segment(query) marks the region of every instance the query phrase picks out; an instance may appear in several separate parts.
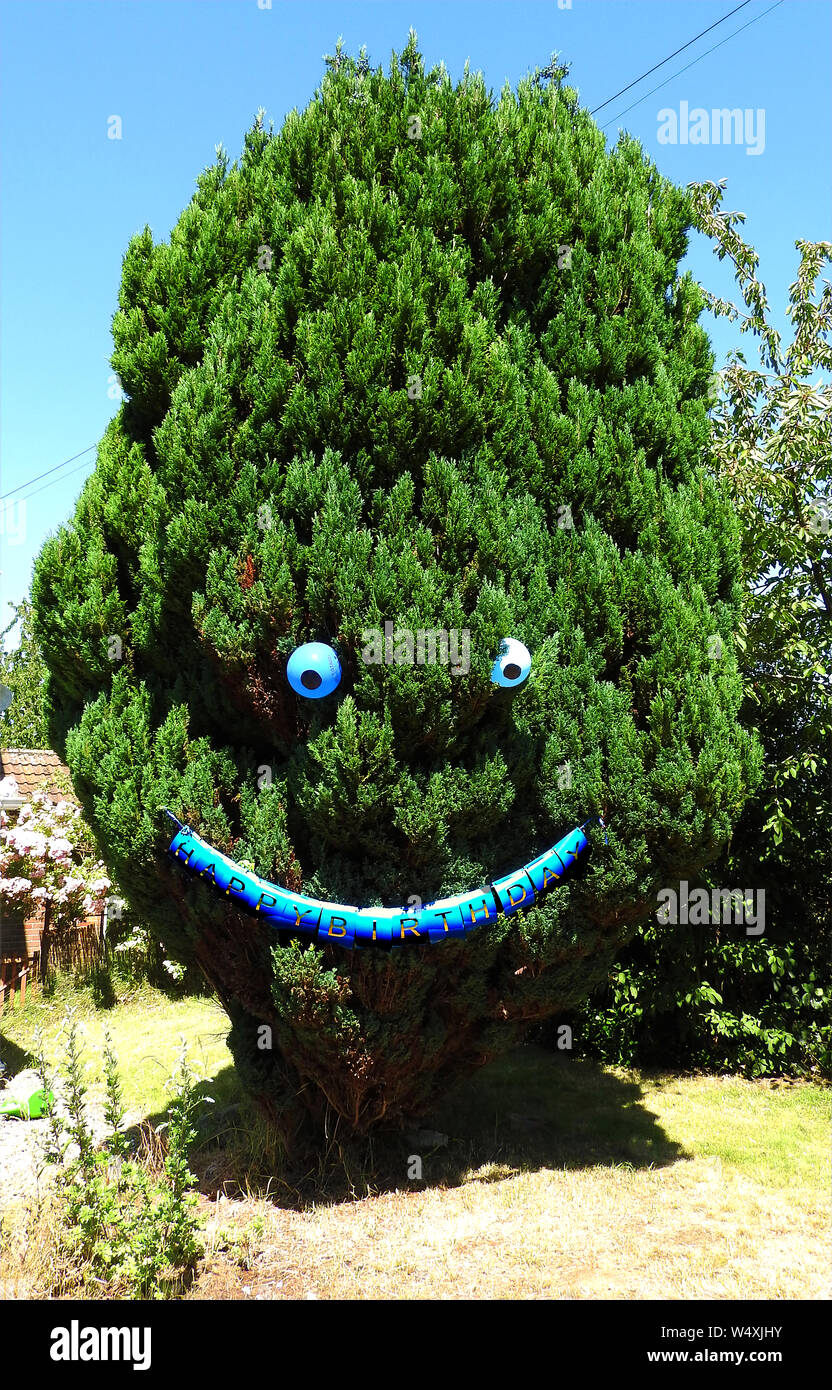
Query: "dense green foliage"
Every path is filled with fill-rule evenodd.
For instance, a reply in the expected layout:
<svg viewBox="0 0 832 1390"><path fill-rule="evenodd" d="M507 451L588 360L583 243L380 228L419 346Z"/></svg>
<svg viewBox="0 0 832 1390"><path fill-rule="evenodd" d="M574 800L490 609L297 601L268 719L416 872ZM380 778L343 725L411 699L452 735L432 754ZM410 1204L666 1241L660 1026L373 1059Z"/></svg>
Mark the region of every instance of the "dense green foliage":
<svg viewBox="0 0 832 1390"><path fill-rule="evenodd" d="M664 1068L693 1068L762 1076L832 1073L832 1026L830 1022L830 976L827 935L814 942L795 933L803 920L798 894L791 893L768 908L772 922L761 939L747 938L738 927L715 923L702 927L653 923L642 929L623 959L611 971L604 989L587 1001L571 1021L577 1050L610 1063ZM544 1035L556 1046L556 1036L547 1024Z"/></svg>
<svg viewBox="0 0 832 1390"><path fill-rule="evenodd" d="M323 1127L329 1112L355 1131L415 1113L454 1077L514 1043L529 1023L577 1004L655 905L657 888L712 862L724 847L758 772L757 748L736 718L742 694L734 642L742 601L737 517L707 470L709 353L698 286L677 272L692 212L686 194L666 182L629 138L612 153L556 67L492 98L479 75L453 85L443 67L425 73L414 37L387 74L337 52L311 104L273 133L257 119L234 166L220 153L165 244L137 234L125 255L112 361L128 397L107 431L72 521L45 545L32 592L45 659L50 729L120 885L172 954L200 964L232 1018L231 1046L242 1077L291 1135L306 1117ZM280 939L164 858L170 834L161 805L267 877L334 901L394 905L467 889L517 867L595 811L609 818L609 845L594 831L591 862L529 912L481 928L465 941L352 954ZM471 667L364 664L362 632L384 625L470 630ZM292 649L316 638L336 646L345 676L333 697L309 702L293 695L284 672ZM502 637L518 636L533 654L532 676L516 690L496 690L489 674ZM274 1047L258 1048L259 1025L272 1027Z"/></svg>
<svg viewBox="0 0 832 1390"><path fill-rule="evenodd" d="M721 209L722 187L709 184L694 187L696 223L713 238L718 257L731 259L744 303L739 330L757 338L760 367L749 368L742 353L730 353L713 413L710 455L713 472L726 480L741 522L742 555L748 580L742 659L745 695L765 740L766 772L761 793L763 851L781 857L785 876L807 891L828 879L828 833L832 818L832 463L832 284L819 278L832 259L832 242L795 242L800 257L797 278L789 288L788 314L794 334L786 349L771 323L765 289L755 274L759 257L736 231L745 215ZM717 316L741 317L736 306L708 294L708 303Z"/></svg>
<svg viewBox="0 0 832 1390"><path fill-rule="evenodd" d="M50 747L43 697L46 668L32 625L31 601L27 599L18 605L11 605L14 615L0 634L0 644L19 625L18 644L11 650L0 649L0 681L13 695L7 709L0 711L0 746L6 749L17 748L42 749Z"/></svg>
<svg viewBox="0 0 832 1390"><path fill-rule="evenodd" d="M743 214L722 211L722 187L709 184L693 186L697 225L713 239L716 254L732 262L747 312L708 294L713 312L729 316L759 341L760 367L753 370L736 351L723 371L713 410L710 467L727 483L740 520L747 589L740 658L744 687L743 721L759 730L765 753L764 780L743 811L730 846L708 875L707 885L740 885L766 891L765 936L748 939L741 928L647 925L611 973L607 986L584 1006L574 1023L582 1044L608 1061L741 1068L755 1075L832 1069L832 892L829 881L829 832L832 816L832 395L828 374L832 363L832 285L817 280L832 253L831 243L795 243L801 257L797 277L789 289L789 310L794 335L786 350L770 321L766 293L756 274L758 255L738 234Z"/></svg>
<svg viewBox="0 0 832 1390"><path fill-rule="evenodd" d="M117 920L111 917L108 921L105 950L97 972L98 987L111 998L125 990L147 984L175 998L191 994L210 993L209 988L199 970L194 965L186 966L168 958L164 945L154 935L151 929L137 919L125 903L121 915Z"/></svg>

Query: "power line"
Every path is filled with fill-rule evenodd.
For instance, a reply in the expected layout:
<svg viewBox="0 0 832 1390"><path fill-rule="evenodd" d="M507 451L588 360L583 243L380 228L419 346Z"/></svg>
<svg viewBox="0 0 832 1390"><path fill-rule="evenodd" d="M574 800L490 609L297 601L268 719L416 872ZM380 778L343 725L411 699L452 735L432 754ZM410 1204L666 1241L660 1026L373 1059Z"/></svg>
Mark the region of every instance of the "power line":
<svg viewBox="0 0 832 1390"><path fill-rule="evenodd" d="M28 500L42 491L58 482L62 482L66 478L77 472L88 465L86 463L82 463L59 478L52 479L51 481L46 483L41 487L34 490L34 492L26 494L20 501Z"/></svg>
<svg viewBox="0 0 832 1390"><path fill-rule="evenodd" d="M686 65L622 111L602 128L606 130L620 118L663 87L707 56L726 44L732 38L764 17L783 2L783 0L775 0L775 4L771 5L767 10L755 16L745 24Z"/></svg>
<svg viewBox="0 0 832 1390"><path fill-rule="evenodd" d="M594 115L689 47L749 4L752 0L743 0L743 2L658 63L646 71L591 111L590 115ZM704 58L721 47L731 39L779 6L784 0L778 0L766 10L752 19L678 71L622 111L602 128L606 130L619 119ZM39 475L21 484L0 497L0 501L4 501L19 492L87 454L98 446L93 445ZM48 483L20 500L27 500L53 484ZM86 465L82 465L62 477L70 476ZM57 483L63 479L53 479Z"/></svg>
<svg viewBox="0 0 832 1390"><path fill-rule="evenodd" d="M43 478L48 476L95 449L98 446L94 444L86 449L39 475L37 475L14 488L8 493L0 496L0 501L3 501ZM54 481L60 481L59 478Z"/></svg>
<svg viewBox="0 0 832 1390"><path fill-rule="evenodd" d="M750 0L744 0L741 4L724 16L660 62L590 112L593 116L599 111L625 93L655 71L694 43L699 39L750 3Z"/></svg>

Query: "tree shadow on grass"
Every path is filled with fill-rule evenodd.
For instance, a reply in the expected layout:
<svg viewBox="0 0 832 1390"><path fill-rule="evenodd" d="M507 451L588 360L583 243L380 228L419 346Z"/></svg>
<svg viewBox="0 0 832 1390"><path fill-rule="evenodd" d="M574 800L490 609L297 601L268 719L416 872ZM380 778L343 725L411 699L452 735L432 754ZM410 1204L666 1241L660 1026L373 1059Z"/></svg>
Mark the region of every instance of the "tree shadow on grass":
<svg viewBox="0 0 832 1390"><path fill-rule="evenodd" d="M490 1163L502 1164L520 1171L541 1168L580 1169L595 1166L663 1167L687 1156L678 1144L667 1137L654 1113L645 1107L642 1089L635 1077L618 1075L595 1062L527 1045L494 1062L446 1096L431 1114L431 1127L445 1134L468 1147L468 1169Z"/></svg>
<svg viewBox="0 0 832 1390"><path fill-rule="evenodd" d="M642 1088L634 1077L618 1075L594 1062L526 1045L496 1060L455 1087L430 1112L401 1131L378 1131L365 1140L341 1139L335 1126L327 1151L304 1163L290 1162L240 1089L233 1067L225 1068L201 1089L217 1102L205 1114L192 1162L202 1193L208 1197L260 1195L283 1207L301 1209L310 1203L331 1204L384 1192L458 1186L468 1181L497 1181L514 1174L549 1169L574 1170L596 1166L642 1168L667 1166L689 1155L665 1134L656 1116L644 1104ZM165 1117L149 1117L154 1124Z"/></svg>
<svg viewBox="0 0 832 1390"><path fill-rule="evenodd" d="M5 1035L0 1034L0 1062L5 1068L5 1074L8 1080L15 1076L21 1071L35 1066L36 1062L34 1054L27 1049L20 1046Z"/></svg>

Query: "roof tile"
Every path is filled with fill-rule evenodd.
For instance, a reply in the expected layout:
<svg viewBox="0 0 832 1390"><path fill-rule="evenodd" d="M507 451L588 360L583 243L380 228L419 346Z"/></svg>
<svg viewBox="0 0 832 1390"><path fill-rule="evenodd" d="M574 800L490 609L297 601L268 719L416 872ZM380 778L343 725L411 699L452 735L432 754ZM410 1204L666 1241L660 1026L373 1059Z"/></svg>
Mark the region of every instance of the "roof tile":
<svg viewBox="0 0 832 1390"><path fill-rule="evenodd" d="M65 793L55 783L55 775L60 771L69 777L69 770L52 750L12 749L0 749L0 782L7 776L14 777L22 797L29 797L37 790L45 787L53 799L65 798L78 802L73 793Z"/></svg>

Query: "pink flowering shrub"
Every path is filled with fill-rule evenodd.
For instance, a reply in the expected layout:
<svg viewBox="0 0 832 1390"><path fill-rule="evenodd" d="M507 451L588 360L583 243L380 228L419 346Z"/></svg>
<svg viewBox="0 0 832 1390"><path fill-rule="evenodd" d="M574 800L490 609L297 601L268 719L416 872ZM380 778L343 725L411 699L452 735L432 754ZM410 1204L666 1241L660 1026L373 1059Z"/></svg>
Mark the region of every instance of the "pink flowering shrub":
<svg viewBox="0 0 832 1390"><path fill-rule="evenodd" d="M92 834L82 817L80 808L66 799L54 804L44 792L38 792L21 808L16 824L4 813L0 813L0 901L33 916L42 905L50 907L50 927L57 931L88 915L101 912L111 886L105 867L98 857Z"/></svg>

